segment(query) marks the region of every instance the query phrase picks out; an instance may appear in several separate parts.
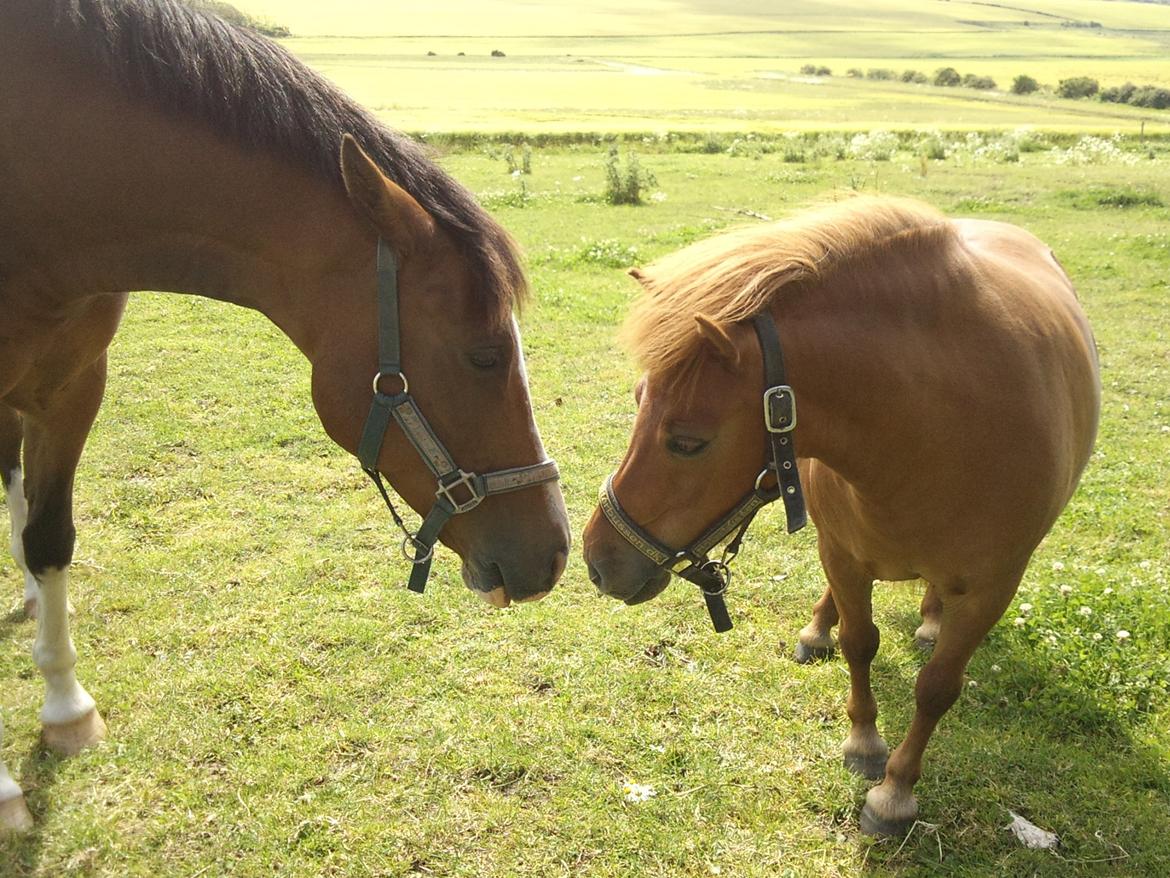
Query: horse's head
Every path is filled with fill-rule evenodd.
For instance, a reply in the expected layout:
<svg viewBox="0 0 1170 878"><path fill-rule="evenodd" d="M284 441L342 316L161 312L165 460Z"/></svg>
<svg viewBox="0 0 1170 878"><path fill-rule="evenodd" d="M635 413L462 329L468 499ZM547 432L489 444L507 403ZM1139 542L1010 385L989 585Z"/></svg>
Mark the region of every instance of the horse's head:
<svg viewBox="0 0 1170 878"><path fill-rule="evenodd" d="M720 325L697 313L692 324L695 335L694 353L682 369L652 370L640 379L634 391L637 413L629 448L612 481L613 491L625 514L665 547L686 547L729 511L752 487L761 469L765 442L761 424L760 399L761 358L751 327L742 324ZM632 545L598 507L583 534L584 554L591 580L604 593L633 605L653 598L667 586L671 574Z"/></svg>
<svg viewBox="0 0 1170 878"><path fill-rule="evenodd" d="M342 296L319 316L327 342L319 344L313 372L313 400L328 434L355 454L372 401L371 383L379 363L379 309L375 293L375 238L381 236L396 261L401 369L413 400L460 469L479 474L540 463L546 457L533 417L519 335L511 305L517 289L500 289L501 284L524 284L515 262L503 233L493 224L485 231L495 239L478 253L478 263L415 198L387 178L350 137L342 147L342 171L350 201L370 230L356 295ZM464 582L496 607L548 593L563 571L571 539L561 491L554 480L489 497L470 511L455 515L443 528L439 538L462 557ZM417 513L427 514L436 500L436 479L399 425L391 422L376 458L376 468ZM398 375L385 375L377 390L390 396L404 390ZM486 215L468 217L468 222L492 223Z"/></svg>

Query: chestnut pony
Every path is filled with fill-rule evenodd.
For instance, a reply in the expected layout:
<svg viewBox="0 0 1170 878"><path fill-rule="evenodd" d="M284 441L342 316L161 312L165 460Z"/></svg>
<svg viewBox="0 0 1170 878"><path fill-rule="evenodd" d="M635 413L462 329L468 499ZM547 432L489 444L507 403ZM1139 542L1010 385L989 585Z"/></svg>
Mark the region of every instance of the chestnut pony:
<svg viewBox="0 0 1170 878"><path fill-rule="evenodd" d="M312 363L312 399L326 432L345 450L357 453L373 397L371 383L380 361L375 253L396 264L401 365L412 396L458 467L474 472L539 466L541 479L521 484L488 478L486 494L521 486L450 520L441 539L462 557L464 581L495 605L538 597L550 590L564 568L570 539L562 497L533 421L518 331L511 311L527 290L512 241L467 192L428 160L407 138L391 132L277 45L169 0L5 0L0 5L0 463L12 524L14 554L26 571L26 610L39 619L33 656L48 684L42 716L44 740L52 749L70 753L104 736L94 701L74 676L75 653L68 630L66 583L74 542L71 493L75 470L104 392L107 349L130 290L148 289L199 294L258 310L272 320ZM411 440L392 422L371 452L370 472L385 475L412 508L424 513L436 503L436 479ZM20 789L0 761L0 828L26 828L29 820ZM376 389L383 400L400 399L398 378L390 376Z"/></svg>
<svg viewBox="0 0 1170 878"><path fill-rule="evenodd" d="M833 625L851 674L845 764L881 784L869 790L860 822L869 834L903 833L918 814L914 791L927 741L940 718L959 696L965 664L1010 603L1033 551L1071 497L1090 454L1098 421L1100 384L1093 336L1069 280L1047 246L1019 228L998 222L948 219L924 205L907 200L868 197L847 200L784 222L750 228L700 242L638 273L646 292L625 326L625 336L646 373L636 392L638 411L628 452L610 484L623 519L596 510L583 536L590 577L601 591L632 604L649 599L666 587L670 574L615 528L629 522L664 546L686 547L752 490L766 456L761 348L752 324L765 314L776 326L797 417L791 436L828 586L799 638L798 659L828 654ZM873 581L919 579L927 581L918 640L934 645L915 688L916 710L908 734L891 755L878 731L869 670L880 640L870 612Z"/></svg>

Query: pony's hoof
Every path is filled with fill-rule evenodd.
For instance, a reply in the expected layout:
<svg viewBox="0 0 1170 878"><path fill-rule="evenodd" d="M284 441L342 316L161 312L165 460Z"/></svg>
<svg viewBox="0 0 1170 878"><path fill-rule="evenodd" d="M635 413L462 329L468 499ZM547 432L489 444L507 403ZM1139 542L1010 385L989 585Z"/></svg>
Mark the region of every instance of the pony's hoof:
<svg viewBox="0 0 1170 878"><path fill-rule="evenodd" d="M831 646L820 646L810 647L799 641L796 645L794 657L796 662L802 664L806 664L815 661L821 661L830 659L834 653L834 648Z"/></svg>
<svg viewBox="0 0 1170 878"><path fill-rule="evenodd" d="M73 721L61 724L44 724L42 728L42 741L45 747L61 756L73 756L85 749L98 743L106 738L107 732L106 726L96 709L91 709L88 713Z"/></svg>
<svg viewBox="0 0 1170 878"><path fill-rule="evenodd" d="M845 754L844 759L845 766L853 773L870 780L879 780L884 779L888 753L874 754Z"/></svg>
<svg viewBox="0 0 1170 878"><path fill-rule="evenodd" d="M900 837L906 834L915 822L916 818L912 817L900 820L889 820L881 817L874 812L867 803L862 809L860 816L860 828L863 833L870 836L883 837Z"/></svg>
<svg viewBox="0 0 1170 878"><path fill-rule="evenodd" d="M22 794L0 801L0 834L11 833L23 833L32 829L33 821Z"/></svg>

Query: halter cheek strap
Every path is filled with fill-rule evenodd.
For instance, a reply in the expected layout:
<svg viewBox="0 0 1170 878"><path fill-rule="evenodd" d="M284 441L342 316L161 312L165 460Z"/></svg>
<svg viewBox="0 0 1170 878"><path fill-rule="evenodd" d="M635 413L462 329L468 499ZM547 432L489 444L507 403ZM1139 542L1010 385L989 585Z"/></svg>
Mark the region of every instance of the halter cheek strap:
<svg viewBox="0 0 1170 878"><path fill-rule="evenodd" d="M613 527L636 549L659 567L698 585L703 595L716 632L731 630L732 624L723 596L731 579L730 564L737 554L747 530L759 509L779 499L784 501L788 533L794 533L808 522L796 460L793 433L796 423L795 395L786 380L778 331L770 314L764 313L754 318L753 323L763 353L765 385L763 398L764 426L768 436L768 458L753 487L732 509L686 547L678 551L666 546L633 520L620 505L613 487L613 474L608 477L599 495L599 506ZM721 558L709 559L709 552L730 536ZM777 481L771 488L764 485L771 474Z"/></svg>
<svg viewBox="0 0 1170 878"><path fill-rule="evenodd" d="M422 594L428 578L435 544L444 525L455 515L471 511L490 495L509 492L559 479L557 464L550 459L531 465L479 474L462 470L437 436L410 393L408 381L401 366L397 275L397 264L393 253L383 240L379 239L377 253L377 283L379 326L379 366L373 380L373 400L359 444L357 455L364 472L374 481L396 524L404 533L403 554L414 565L407 586L411 590ZM436 480L436 499L417 532L412 535L396 510L376 464L386 435L392 422L397 424ZM402 386L397 394L384 394L380 387L384 379L398 378Z"/></svg>

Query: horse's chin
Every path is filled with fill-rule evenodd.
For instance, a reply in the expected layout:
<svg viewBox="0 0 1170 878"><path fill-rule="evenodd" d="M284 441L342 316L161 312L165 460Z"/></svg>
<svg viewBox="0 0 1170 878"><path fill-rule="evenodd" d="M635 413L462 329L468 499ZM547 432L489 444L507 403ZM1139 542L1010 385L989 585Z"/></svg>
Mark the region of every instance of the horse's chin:
<svg viewBox="0 0 1170 878"><path fill-rule="evenodd" d="M631 596L622 598L625 604L631 606L648 601L658 596L669 585L671 577L669 571L661 570L650 578Z"/></svg>
<svg viewBox="0 0 1170 878"><path fill-rule="evenodd" d="M461 572L462 578L466 587L476 594L489 605L500 609L508 607L511 603L511 599L506 590L502 573L496 564L481 565L472 563L465 560L462 565Z"/></svg>

